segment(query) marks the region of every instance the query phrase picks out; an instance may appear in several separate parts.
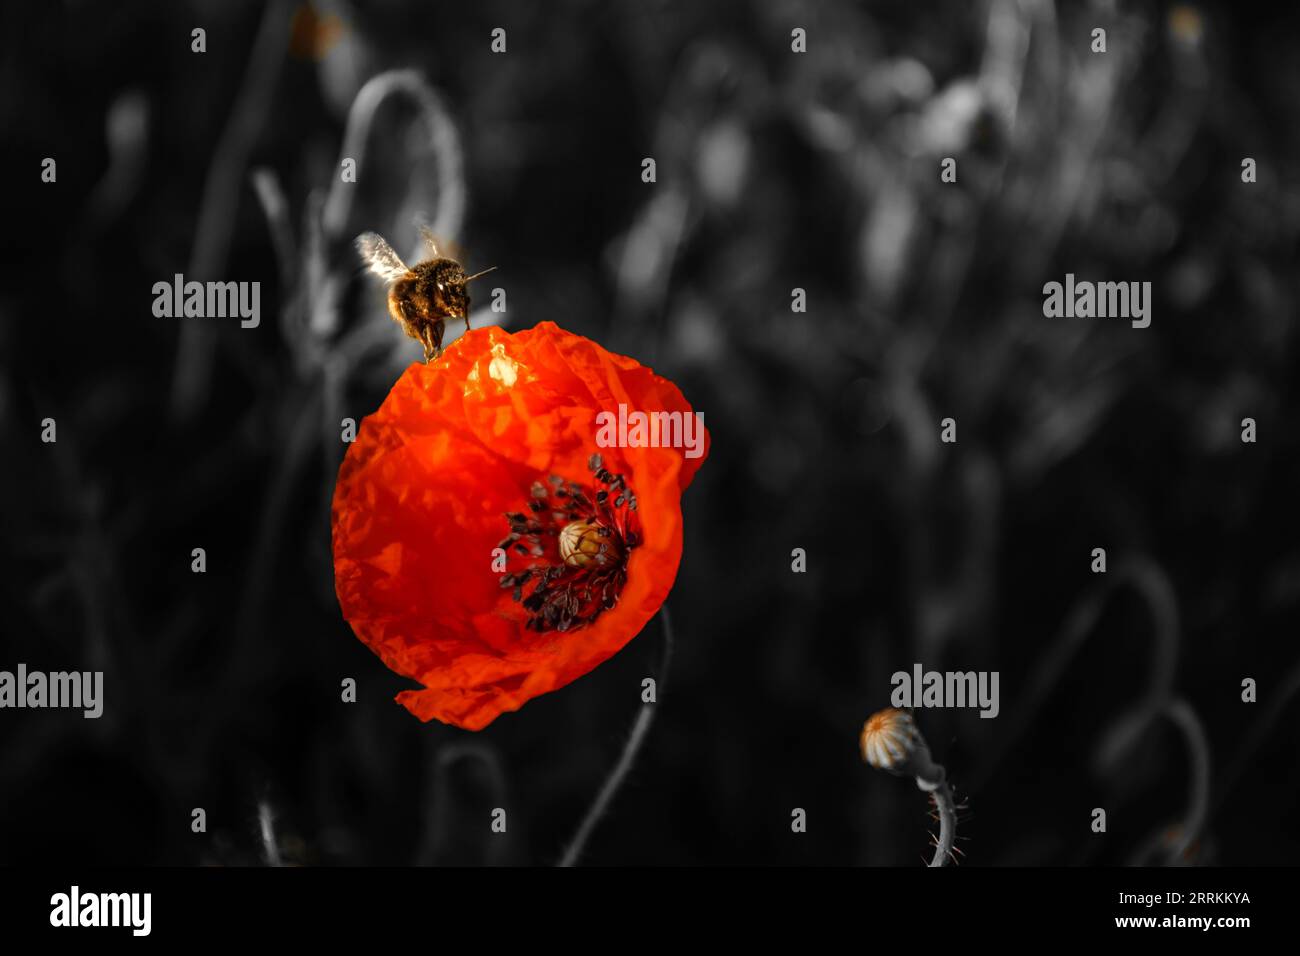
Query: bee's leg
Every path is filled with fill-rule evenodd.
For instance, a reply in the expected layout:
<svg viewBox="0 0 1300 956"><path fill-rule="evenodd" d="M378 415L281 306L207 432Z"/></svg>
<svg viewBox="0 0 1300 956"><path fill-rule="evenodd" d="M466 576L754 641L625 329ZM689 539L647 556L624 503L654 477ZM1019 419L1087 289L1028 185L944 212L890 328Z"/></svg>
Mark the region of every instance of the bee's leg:
<svg viewBox="0 0 1300 956"><path fill-rule="evenodd" d="M419 338L424 347L426 364L439 356L442 351L441 345L443 326L442 322L425 322L419 326Z"/></svg>

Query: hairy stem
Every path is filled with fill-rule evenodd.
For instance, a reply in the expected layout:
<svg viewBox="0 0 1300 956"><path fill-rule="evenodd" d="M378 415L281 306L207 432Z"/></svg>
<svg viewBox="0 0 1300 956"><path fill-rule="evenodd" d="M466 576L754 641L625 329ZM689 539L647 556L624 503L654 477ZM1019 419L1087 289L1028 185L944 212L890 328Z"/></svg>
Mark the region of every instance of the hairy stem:
<svg viewBox="0 0 1300 956"><path fill-rule="evenodd" d="M931 792L939 818L940 831L933 856L929 864L930 867L942 867L947 865L952 856L956 834L957 820L955 802L949 784L944 779Z"/></svg>
<svg viewBox="0 0 1300 956"><path fill-rule="evenodd" d="M652 723L657 703L643 703L619 759L605 781L558 864L561 867L573 867L580 857L591 834L604 815L634 762ZM656 697L662 692L671 658L673 642L673 633L667 605L659 610L663 635L663 655L657 680Z"/></svg>

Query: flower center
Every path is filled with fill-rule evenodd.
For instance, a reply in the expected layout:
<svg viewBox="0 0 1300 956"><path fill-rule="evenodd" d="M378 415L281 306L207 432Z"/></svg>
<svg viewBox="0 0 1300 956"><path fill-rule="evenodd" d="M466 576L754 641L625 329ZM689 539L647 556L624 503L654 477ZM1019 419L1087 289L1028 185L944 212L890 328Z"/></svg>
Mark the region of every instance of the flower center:
<svg viewBox="0 0 1300 956"><path fill-rule="evenodd" d="M591 520L578 520L565 525L559 532L558 544L560 556L566 564L576 567L587 567L604 564L608 561L618 560L621 556L621 548L617 536L598 522Z"/></svg>
<svg viewBox="0 0 1300 956"><path fill-rule="evenodd" d="M554 475L546 482L534 481L527 511L505 514L511 532L498 546L532 561L526 568L503 575L499 580L502 588L513 588L512 597L529 613L525 626L538 631L567 631L591 622L617 602L627 578L628 553L641 542L636 520L637 498L622 476L605 470L600 454L590 456L588 466L601 489L592 494L590 488Z"/></svg>

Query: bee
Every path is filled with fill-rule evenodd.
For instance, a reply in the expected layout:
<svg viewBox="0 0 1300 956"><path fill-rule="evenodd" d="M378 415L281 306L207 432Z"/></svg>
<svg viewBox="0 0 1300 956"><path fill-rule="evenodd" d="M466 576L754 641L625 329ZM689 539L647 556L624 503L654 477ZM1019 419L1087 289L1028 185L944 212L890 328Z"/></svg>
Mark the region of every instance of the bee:
<svg viewBox="0 0 1300 956"><path fill-rule="evenodd" d="M470 298L466 288L467 283L492 271L495 267L468 276L459 262L439 255L436 239L423 225L419 231L430 255L412 267L407 266L385 239L373 232L362 233L355 241L361 258L370 270L389 283L387 303L390 315L408 335L423 344L426 363L440 355L446 320L464 319L468 331Z"/></svg>

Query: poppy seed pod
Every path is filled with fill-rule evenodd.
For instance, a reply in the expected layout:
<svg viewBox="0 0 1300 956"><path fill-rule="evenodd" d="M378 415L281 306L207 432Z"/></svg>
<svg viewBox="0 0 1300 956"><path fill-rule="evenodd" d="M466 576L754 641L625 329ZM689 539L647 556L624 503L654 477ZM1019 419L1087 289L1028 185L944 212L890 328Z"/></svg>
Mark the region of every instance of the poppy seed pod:
<svg viewBox="0 0 1300 956"><path fill-rule="evenodd" d="M870 766L897 775L915 775L919 787L928 790L942 782L945 776L943 769L934 763L927 745L909 712L895 708L887 708L872 715L863 726L860 741L863 758Z"/></svg>
<svg viewBox="0 0 1300 956"><path fill-rule="evenodd" d="M603 564L621 559L621 549L611 534L598 523L590 519L571 522L560 529L558 536L558 549L561 559L570 566L583 567Z"/></svg>

